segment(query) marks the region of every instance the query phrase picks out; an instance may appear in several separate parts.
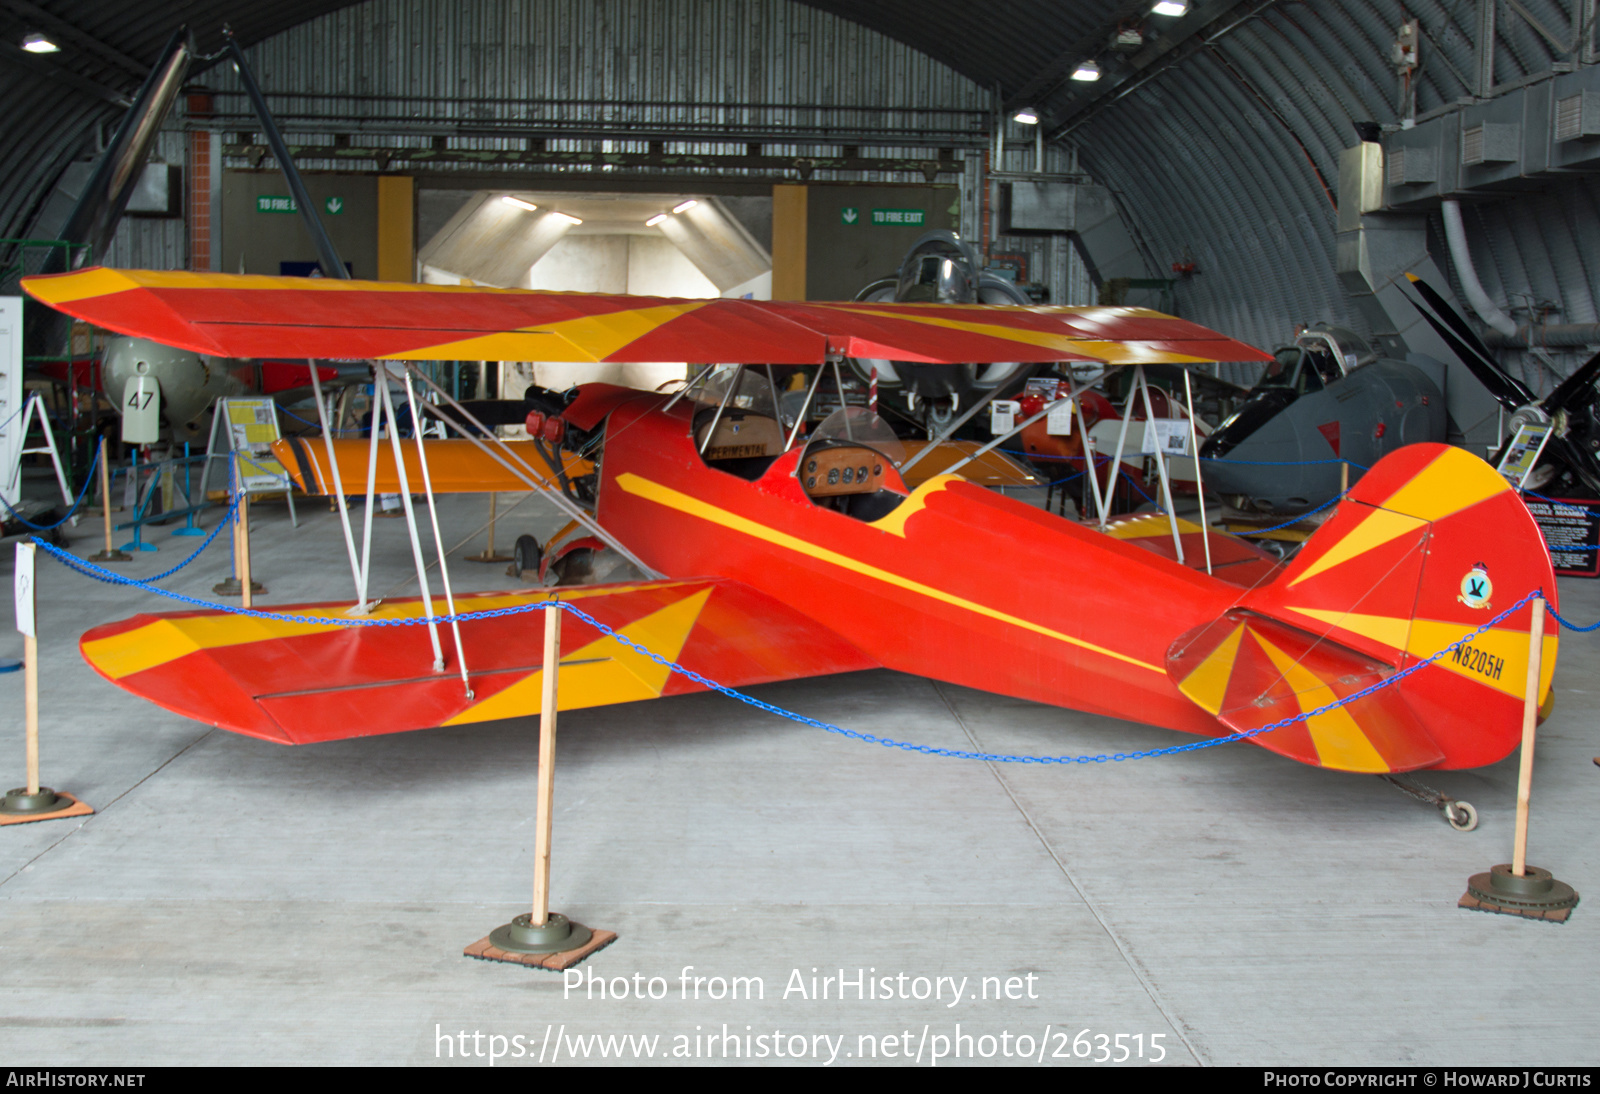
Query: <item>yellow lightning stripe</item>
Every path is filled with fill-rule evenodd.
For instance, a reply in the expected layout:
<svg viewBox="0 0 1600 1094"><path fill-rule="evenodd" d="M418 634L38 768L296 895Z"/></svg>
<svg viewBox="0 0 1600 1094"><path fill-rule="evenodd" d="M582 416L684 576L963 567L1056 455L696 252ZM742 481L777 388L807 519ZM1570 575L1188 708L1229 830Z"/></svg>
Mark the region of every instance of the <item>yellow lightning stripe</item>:
<svg viewBox="0 0 1600 1094"><path fill-rule="evenodd" d="M146 625L81 645L84 657L108 678L119 680L198 651L319 633L352 618L343 607L294 610L297 615L330 620L326 624L278 622L218 612L192 616L159 618ZM490 610L552 599L544 594L522 594L458 599L458 610L463 613ZM425 615L420 599L379 607L367 619L415 619ZM670 588L680 583L652 583L602 590L608 595L644 588ZM566 590L560 599L574 600L603 593ZM442 612L443 601L435 601L435 612Z"/></svg>
<svg viewBox="0 0 1600 1094"><path fill-rule="evenodd" d="M1367 516L1289 583L1290 588L1330 568L1361 555L1398 537L1425 526L1427 522L1417 518L1383 509L1373 509Z"/></svg>
<svg viewBox="0 0 1600 1094"><path fill-rule="evenodd" d="M705 306L708 300L693 300L670 305L622 310L599 315L577 317L513 331L487 333L483 336L387 355L387 359L457 359L602 360L671 321Z"/></svg>
<svg viewBox="0 0 1600 1094"><path fill-rule="evenodd" d="M905 525L910 518L924 509L932 495L941 491L954 482L966 481L961 475L945 474L935 476L925 481L904 501L892 512L876 521L871 522L871 526L902 538L906 536Z"/></svg>
<svg viewBox="0 0 1600 1094"><path fill-rule="evenodd" d="M912 580L775 530L626 471L617 477L616 483L627 492L729 529L864 576L1073 646L1164 675L1163 668Z"/></svg>
<svg viewBox="0 0 1600 1094"><path fill-rule="evenodd" d="M1449 654L1433 662L1434 666L1520 699L1525 695L1529 638L1527 632L1496 628L1474 637L1460 654ZM1408 652L1419 659L1429 657L1470 633L1474 627L1432 620L1416 619L1413 623ZM1554 633L1544 636L1541 668L1540 697L1547 695L1553 675L1559 640ZM1464 652L1469 646L1472 651L1481 651L1484 656Z"/></svg>
<svg viewBox="0 0 1600 1094"><path fill-rule="evenodd" d="M1179 684L1180 691L1213 716L1220 713L1245 628L1242 622Z"/></svg>
<svg viewBox="0 0 1600 1094"><path fill-rule="evenodd" d="M1376 773L1390 771L1390 766L1363 733L1346 707L1337 707L1329 712L1304 720L1322 766L1353 772ZM1296 701L1302 713L1336 702L1338 697L1320 678L1253 631L1252 636L1266 653L1294 693Z"/></svg>
<svg viewBox="0 0 1600 1094"><path fill-rule="evenodd" d="M670 674L670 670L606 635L587 645L564 655L559 673L558 708L568 710L660 697ZM618 633L675 662L712 591L706 588L618 629ZM542 670L536 671L444 722L452 725L528 715L539 711L542 700Z"/></svg>

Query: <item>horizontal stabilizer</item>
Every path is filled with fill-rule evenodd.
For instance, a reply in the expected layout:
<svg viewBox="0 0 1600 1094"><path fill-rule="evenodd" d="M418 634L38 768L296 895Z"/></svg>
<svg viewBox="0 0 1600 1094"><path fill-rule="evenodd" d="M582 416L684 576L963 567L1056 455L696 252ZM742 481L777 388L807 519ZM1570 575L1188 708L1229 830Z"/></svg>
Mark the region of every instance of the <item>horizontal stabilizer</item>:
<svg viewBox="0 0 1600 1094"><path fill-rule="evenodd" d="M459 657L448 626L439 627L446 669L436 673L426 625L352 627L273 621L214 611L149 614L94 628L80 640L85 659L109 681L185 717L274 742L301 744L538 714L540 702L543 648L542 609L461 623L472 694L462 685ZM800 613L742 584L721 580L688 580L560 589L560 598L662 657L673 660L728 687L879 667L852 645ZM563 623L559 705L563 711L706 690L569 614ZM552 598L555 590L457 595L461 613L523 607ZM424 613L420 598L385 602L368 617L377 620L417 619ZM283 607L278 614L348 621L346 603Z"/></svg>
<svg viewBox="0 0 1600 1094"><path fill-rule="evenodd" d="M1218 621L1181 638L1167 659L1168 672L1185 694L1234 732L1248 731L1317 710L1393 676L1393 667L1295 628L1236 609ZM1407 771L1434 766L1444 755L1395 688L1386 688L1332 710L1256 736L1255 743L1304 763L1354 772Z"/></svg>

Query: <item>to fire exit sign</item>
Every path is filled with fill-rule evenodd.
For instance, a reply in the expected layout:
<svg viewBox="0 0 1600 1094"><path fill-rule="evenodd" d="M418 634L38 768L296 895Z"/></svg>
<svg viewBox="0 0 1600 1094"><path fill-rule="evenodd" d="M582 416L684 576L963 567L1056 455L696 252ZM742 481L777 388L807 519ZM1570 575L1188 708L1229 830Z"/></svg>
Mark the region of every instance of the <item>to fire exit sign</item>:
<svg viewBox="0 0 1600 1094"><path fill-rule="evenodd" d="M925 211L921 209L873 209L871 215L873 224L879 226L909 226L920 227L925 225Z"/></svg>

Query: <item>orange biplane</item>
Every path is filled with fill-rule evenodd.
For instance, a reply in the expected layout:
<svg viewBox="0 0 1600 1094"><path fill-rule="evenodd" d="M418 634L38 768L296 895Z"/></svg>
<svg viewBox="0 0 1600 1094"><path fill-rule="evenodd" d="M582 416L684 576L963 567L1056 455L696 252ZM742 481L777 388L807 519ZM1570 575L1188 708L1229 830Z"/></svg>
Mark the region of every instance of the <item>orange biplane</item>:
<svg viewBox="0 0 1600 1094"><path fill-rule="evenodd" d="M871 413L845 406L807 436L782 424L769 365L821 365L847 355L917 362L1096 361L1113 366L1266 358L1256 350L1185 321L1138 309L670 300L435 286L93 269L24 283L44 303L101 326L209 354L375 360L456 359L759 362L718 371L697 399L586 385L543 435L568 447L537 472L550 489L584 458L583 519L644 571L641 581L560 590L595 618L653 651L731 687L882 666L984 690L1214 737L1264 726L1360 693L1475 631L1533 589L1556 592L1548 554L1526 507L1486 463L1442 445L1412 445L1378 463L1288 564L1194 524L1150 515L1096 529L941 473L907 488L898 441ZM541 636L526 614L471 622L446 644L440 669L422 627L345 628L191 611L138 616L90 630L81 641L88 662L117 685L188 717L277 742L302 743L524 715L538 710ZM1518 742L1531 609L1525 606L1457 652L1349 703L1250 739L1305 764L1361 773L1471 767L1501 760ZM563 641L563 709L695 692L700 686L577 622ZM457 595L458 612L520 605L552 595L544 590ZM283 453L308 489L330 490L322 457L311 444ZM373 618L416 617L432 609L416 598L375 607ZM479 461L486 489L505 489L505 455ZM297 616L343 617L345 603L280 609ZM1548 694L1557 639L1546 636L1541 697ZM457 464L452 488L471 485L472 470ZM971 562L1004 557L1004 570Z"/></svg>

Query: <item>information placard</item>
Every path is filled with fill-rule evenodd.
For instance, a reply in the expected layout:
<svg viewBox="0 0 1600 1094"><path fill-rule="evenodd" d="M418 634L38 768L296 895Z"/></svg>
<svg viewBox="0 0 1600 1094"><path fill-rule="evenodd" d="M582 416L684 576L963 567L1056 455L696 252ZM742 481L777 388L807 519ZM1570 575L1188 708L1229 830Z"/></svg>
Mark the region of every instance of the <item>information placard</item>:
<svg viewBox="0 0 1600 1094"><path fill-rule="evenodd" d="M1580 499L1549 499L1525 496L1524 500L1539 526L1550 553L1554 570L1558 575L1590 577L1600 576L1600 502Z"/></svg>

